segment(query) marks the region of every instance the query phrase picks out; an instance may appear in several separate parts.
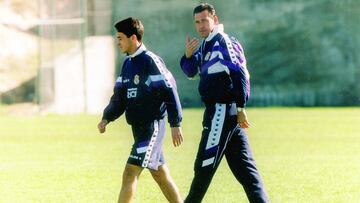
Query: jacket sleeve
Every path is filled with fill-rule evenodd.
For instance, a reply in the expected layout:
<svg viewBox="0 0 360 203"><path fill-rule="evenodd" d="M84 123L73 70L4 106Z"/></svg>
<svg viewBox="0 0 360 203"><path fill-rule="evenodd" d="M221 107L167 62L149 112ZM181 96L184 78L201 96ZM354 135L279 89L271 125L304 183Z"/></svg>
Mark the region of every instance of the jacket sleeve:
<svg viewBox="0 0 360 203"><path fill-rule="evenodd" d="M245 107L250 95L250 82L246 75L247 75L247 70L242 67L239 67L238 69L234 71L230 71L230 76L233 82L233 86L235 95L235 99L237 106L237 107L241 107L243 108Z"/></svg>
<svg viewBox="0 0 360 203"><path fill-rule="evenodd" d="M187 58L185 57L187 56L183 55L180 61L180 65L183 72L188 76L186 77L193 78L199 71L201 59L201 55L199 51L197 51L190 57L192 58Z"/></svg>
<svg viewBox="0 0 360 203"><path fill-rule="evenodd" d="M120 75L117 79L115 85L112 96L109 103L104 110L102 119L105 119L110 122L111 121L113 121L120 117L124 112L126 107L126 100L125 89L123 86L122 80L122 76Z"/></svg>
<svg viewBox="0 0 360 203"><path fill-rule="evenodd" d="M228 68L230 77L232 81L235 100L237 107L245 107L250 95L250 76L248 71L246 67L246 61L244 53L242 48L240 44L236 39L232 37L233 38L226 37L221 40L219 45L219 55L222 56L217 57L220 63Z"/></svg>
<svg viewBox="0 0 360 203"><path fill-rule="evenodd" d="M177 91L176 81L170 72L168 72L165 76L165 85L163 91L164 98L164 102L166 106L168 115L168 121L171 127L180 127L180 124L182 120L182 109L179 97Z"/></svg>
<svg viewBox="0 0 360 203"><path fill-rule="evenodd" d="M170 71L166 67L164 63L158 56L155 61L152 59L150 67L152 70L148 80L148 84L151 84L155 86L159 86L160 91L162 99L166 107L167 112L168 116L168 121L171 127L179 127L182 120L182 110L179 97L177 91L176 81Z"/></svg>

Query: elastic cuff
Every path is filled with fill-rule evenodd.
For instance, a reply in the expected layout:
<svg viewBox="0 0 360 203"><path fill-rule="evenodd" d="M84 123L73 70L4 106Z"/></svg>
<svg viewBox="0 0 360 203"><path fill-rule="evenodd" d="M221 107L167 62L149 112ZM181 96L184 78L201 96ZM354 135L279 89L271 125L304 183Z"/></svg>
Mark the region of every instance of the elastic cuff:
<svg viewBox="0 0 360 203"><path fill-rule="evenodd" d="M180 127L180 123L170 123L170 127Z"/></svg>
<svg viewBox="0 0 360 203"><path fill-rule="evenodd" d="M245 108L246 104L244 104L236 103L237 108Z"/></svg>
<svg viewBox="0 0 360 203"><path fill-rule="evenodd" d="M105 117L102 117L102 120L105 120L109 123L113 121L113 120L110 119Z"/></svg>
<svg viewBox="0 0 360 203"><path fill-rule="evenodd" d="M243 111L245 108L241 107L237 107L237 112Z"/></svg>

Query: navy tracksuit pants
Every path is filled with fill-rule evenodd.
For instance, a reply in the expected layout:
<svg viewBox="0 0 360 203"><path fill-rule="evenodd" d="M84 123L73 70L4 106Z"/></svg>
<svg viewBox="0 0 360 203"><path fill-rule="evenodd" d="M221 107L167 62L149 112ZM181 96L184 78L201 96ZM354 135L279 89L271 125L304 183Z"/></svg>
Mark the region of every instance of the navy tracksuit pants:
<svg viewBox="0 0 360 203"><path fill-rule="evenodd" d="M269 202L264 186L252 155L245 130L240 128L237 124L236 115L236 104L220 104L218 103L214 105L207 105L204 113L203 122L203 129L198 151L194 166L194 170L195 174L191 186L189 193L185 200L185 203L196 203L201 202L220 163L224 154L232 172L244 189L250 203L260 203ZM236 198L236 194L234 194L234 198Z"/></svg>

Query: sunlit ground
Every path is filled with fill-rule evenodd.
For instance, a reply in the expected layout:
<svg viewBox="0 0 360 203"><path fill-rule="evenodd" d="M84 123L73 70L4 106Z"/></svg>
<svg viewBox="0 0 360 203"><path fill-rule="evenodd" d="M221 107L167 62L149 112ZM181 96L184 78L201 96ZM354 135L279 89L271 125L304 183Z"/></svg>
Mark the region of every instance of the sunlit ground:
<svg viewBox="0 0 360 203"><path fill-rule="evenodd" d="M8 115L6 107L1 107L0 115L0 202L115 202L121 185L121 174L128 156L132 142L131 131L123 118L110 125L105 135L98 134L96 127L101 115L93 116L84 115L68 116L51 115L43 116L37 114L22 116L15 114ZM358 202L360 198L360 124L360 108L249 108L248 113L252 126L248 131L253 152L271 199L275 203L301 202L305 203L312 202L336 203L343 202ZM164 142L166 159L172 174L183 196L187 194L193 174L192 168L201 130L202 109L187 109L184 113L183 132L186 140L181 148L172 148L169 135ZM209 203L247 202L244 192L231 173L224 159L206 195L204 202ZM139 182L135 202L142 203L167 202L147 171L143 172Z"/></svg>

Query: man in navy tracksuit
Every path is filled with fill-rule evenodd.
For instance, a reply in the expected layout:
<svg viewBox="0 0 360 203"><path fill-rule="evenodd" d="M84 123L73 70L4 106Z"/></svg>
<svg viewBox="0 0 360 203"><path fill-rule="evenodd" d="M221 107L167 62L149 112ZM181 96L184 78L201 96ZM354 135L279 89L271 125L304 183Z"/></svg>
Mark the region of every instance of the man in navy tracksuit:
<svg viewBox="0 0 360 203"><path fill-rule="evenodd" d="M127 54L120 75L117 79L114 89L114 93L108 105L104 110L102 119L98 125L100 133L105 132L106 126L109 122L113 121L119 117L125 112L127 122L131 125L134 139L134 143L123 174L122 186L119 197L118 202L124 203L132 201L136 188L137 180L144 168L148 168L168 201L176 203L182 202L180 194L174 182L171 177L165 162L162 149L162 143L165 132L165 123L164 118L167 111L168 121L170 124L173 142L175 147L180 145L183 140L180 124L182 119L180 103L176 88L176 84L172 75L167 69L162 59L153 53L147 50L145 46L142 42L142 37L144 32L144 28L140 20L133 18L128 18L115 24L117 31L118 44L121 51Z"/></svg>
<svg viewBox="0 0 360 203"><path fill-rule="evenodd" d="M249 146L246 133L244 129L249 127L249 123L245 111L245 105L249 97L250 91L249 74L246 67L246 60L244 56L244 52L239 42L233 37L228 36L223 30L223 25L218 23L218 18L212 5L204 3L196 7L193 12L196 30L203 39L199 48L197 39L191 39L187 36L186 45L186 53L181 59L180 65L185 74L191 78L198 74L200 75L199 92L203 101L206 106L203 119L203 128L202 135L194 167L195 173L189 193L185 200L186 203L194 203L201 202L207 190L215 172L218 167L224 154L233 174L242 185L250 202L269 202L268 198Z"/></svg>

